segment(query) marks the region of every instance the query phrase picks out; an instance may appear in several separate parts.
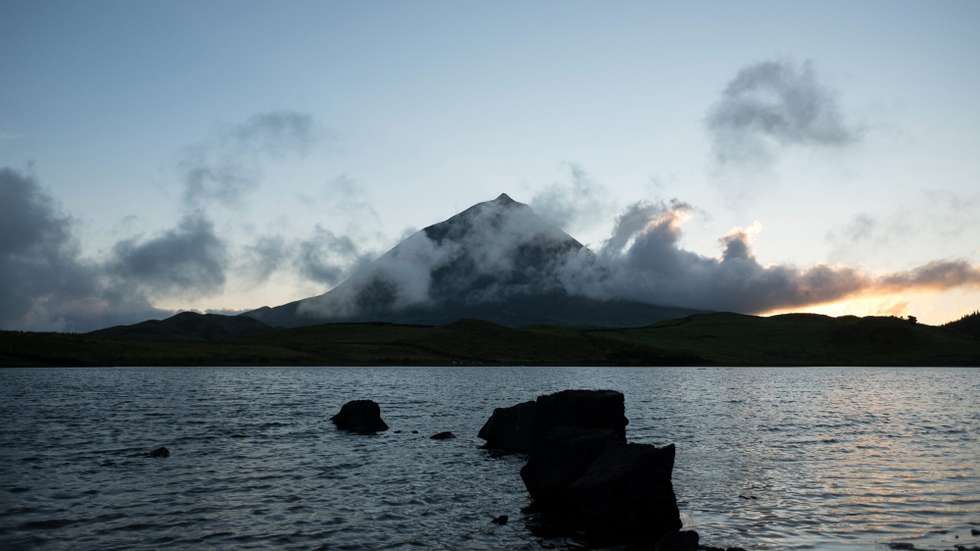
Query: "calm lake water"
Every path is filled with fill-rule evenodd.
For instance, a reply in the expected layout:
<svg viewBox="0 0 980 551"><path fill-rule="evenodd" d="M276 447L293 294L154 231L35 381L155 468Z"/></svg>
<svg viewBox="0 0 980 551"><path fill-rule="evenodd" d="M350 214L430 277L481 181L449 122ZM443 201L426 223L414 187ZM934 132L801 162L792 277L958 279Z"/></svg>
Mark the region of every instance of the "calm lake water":
<svg viewBox="0 0 980 551"><path fill-rule="evenodd" d="M142 368L134 369L0 369L0 548L122 549L171 547L337 549L540 549L543 544L564 547L568 540L536 538L521 510L529 501L519 475L521 457L495 458L480 448L476 434L493 409L566 388L610 388L625 393L629 440L678 447L674 484L685 523L701 533L703 543L761 549L879 549L896 540L936 549L979 542L970 532L980 526L980 370L849 368L795 369L657 368L468 368ZM346 401L357 397L377 400L392 431L375 436L355 436L337 432L328 419ZM151 459L140 455L161 444L173 450L170 459ZM432 441L427 437L443 429L457 433L456 440ZM509 514L510 524L495 527L490 518Z"/></svg>

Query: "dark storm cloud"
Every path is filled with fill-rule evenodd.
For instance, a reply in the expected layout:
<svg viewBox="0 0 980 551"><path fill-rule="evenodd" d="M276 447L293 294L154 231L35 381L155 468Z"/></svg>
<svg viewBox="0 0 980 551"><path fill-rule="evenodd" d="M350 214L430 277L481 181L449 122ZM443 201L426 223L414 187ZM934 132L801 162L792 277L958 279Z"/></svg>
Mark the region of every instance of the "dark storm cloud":
<svg viewBox="0 0 980 551"><path fill-rule="evenodd" d="M79 247L73 235L72 220L60 211L56 203L31 177L7 168L0 168L0 329L86 330L113 324L160 316L166 312L152 307L143 295L130 292L126 282L111 284L101 265L80 258Z"/></svg>
<svg viewBox="0 0 980 551"><path fill-rule="evenodd" d="M820 82L810 60L800 65L786 61L766 61L743 67L728 84L707 117L707 127L712 139L715 157L721 163L752 161L763 162L770 158L774 148L785 146L844 146L857 141L862 136L859 131L845 123L834 93Z"/></svg>
<svg viewBox="0 0 980 551"><path fill-rule="evenodd" d="M139 286L147 296L195 298L221 292L225 282L225 270L229 259L227 244L215 234L213 224L202 213L196 212L184 216L176 227L148 240L129 239L118 242L113 249L113 257L109 264L111 275Z"/></svg>
<svg viewBox="0 0 980 551"><path fill-rule="evenodd" d="M211 140L187 148L179 166L184 186L183 197L185 204L196 207L212 200L229 206L238 203L245 194L257 187L261 176L260 161L265 158L280 158L291 154L304 155L318 141L320 134L319 127L313 117L307 114L289 111L278 111L254 115L243 123L227 129Z"/></svg>

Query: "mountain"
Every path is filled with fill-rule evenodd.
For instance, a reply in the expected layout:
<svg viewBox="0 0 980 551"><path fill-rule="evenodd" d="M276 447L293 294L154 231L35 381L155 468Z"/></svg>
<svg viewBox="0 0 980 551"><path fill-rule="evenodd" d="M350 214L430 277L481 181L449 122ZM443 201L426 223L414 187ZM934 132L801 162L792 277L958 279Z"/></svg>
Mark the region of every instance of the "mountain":
<svg viewBox="0 0 980 551"><path fill-rule="evenodd" d="M163 320L150 320L131 325L115 326L91 332L88 335L110 338L148 340L179 340L216 341L254 335L269 329L267 325L255 319L248 317L211 314L201 314L193 312L182 312Z"/></svg>
<svg viewBox="0 0 980 551"><path fill-rule="evenodd" d="M513 327L545 324L608 327L639 326L692 314L695 310L623 300L604 300L568 294L563 283L575 261L592 257L592 252L568 234L536 215L530 207L502 194L492 201L479 203L442 222L427 227L411 235L376 260L357 270L351 277L325 294L274 307L265 307L242 314L272 326L293 327L328 322L372 321L419 324L443 324L462 319L479 319Z"/></svg>

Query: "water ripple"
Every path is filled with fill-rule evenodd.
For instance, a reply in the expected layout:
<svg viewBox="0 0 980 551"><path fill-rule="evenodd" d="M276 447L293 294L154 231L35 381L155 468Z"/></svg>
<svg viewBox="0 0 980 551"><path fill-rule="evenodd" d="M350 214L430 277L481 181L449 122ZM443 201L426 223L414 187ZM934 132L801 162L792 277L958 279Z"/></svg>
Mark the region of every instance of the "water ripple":
<svg viewBox="0 0 980 551"><path fill-rule="evenodd" d="M497 457L478 448L477 431L493 409L564 388L614 388L626 393L629 439L678 446L675 486L686 524L700 531L704 543L760 549L879 549L882 543L905 540L926 549L980 544L970 531L980 525L980 403L980 369L615 369L199 368L0 370L0 548L95 549L154 549L166 546L235 549L512 549L575 548L575 539L535 536L533 519L520 511L529 501L519 477L520 456ZM328 420L344 401L359 397L378 400L392 431L369 438L336 432ZM170 447L174 455L161 461L144 455L161 444ZM451 429L458 439L436 443L428 435ZM500 513L512 517L507 526L492 525L489 520Z"/></svg>

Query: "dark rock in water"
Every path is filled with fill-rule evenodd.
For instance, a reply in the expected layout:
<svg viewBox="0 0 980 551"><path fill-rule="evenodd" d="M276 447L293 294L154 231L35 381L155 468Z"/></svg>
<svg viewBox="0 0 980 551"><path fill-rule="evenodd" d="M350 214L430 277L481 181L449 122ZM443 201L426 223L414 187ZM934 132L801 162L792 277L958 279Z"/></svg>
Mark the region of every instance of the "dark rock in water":
<svg viewBox="0 0 980 551"><path fill-rule="evenodd" d="M583 530L592 539L602 542L628 541L650 546L668 534L675 534L682 526L671 481L675 454L674 445L658 448L650 444L626 444L623 394L615 391L572 390L538 397L535 403L533 438L527 464L521 469L521 476L537 508L558 523ZM677 536L677 542L689 540L691 536Z"/></svg>
<svg viewBox="0 0 980 551"><path fill-rule="evenodd" d="M381 417L379 404L371 400L354 400L344 404L338 414L334 415L331 419L338 429L361 434L369 434L389 429Z"/></svg>
<svg viewBox="0 0 980 551"><path fill-rule="evenodd" d="M411 433L414 434L419 434L419 431L417 430L412 430Z"/></svg>
<svg viewBox="0 0 980 551"><path fill-rule="evenodd" d="M571 484L567 492L568 500L575 517L580 518L588 531L606 538L624 536L633 541L656 541L664 535L680 529L682 525L672 485L672 472L676 450L672 444L661 448L650 445L634 443L608 446L590 466L587 472Z"/></svg>
<svg viewBox="0 0 980 551"><path fill-rule="evenodd" d="M971 535L976 536L980 536L980 529L972 528L971 529Z"/></svg>
<svg viewBox="0 0 980 551"><path fill-rule="evenodd" d="M536 405L534 401L529 401L505 408L496 408L491 416L478 433L479 438L486 440L485 447L492 449L511 452L528 453L534 440L534 433Z"/></svg>
<svg viewBox="0 0 980 551"><path fill-rule="evenodd" d="M566 498L565 489L587 470L609 444L626 444L625 429L627 421L624 415L624 399L621 393L613 391L568 390L553 394L539 396L535 402L535 417L532 443L528 462L521 471L522 478L533 499L546 507L550 501L561 501Z"/></svg>
<svg viewBox="0 0 980 551"><path fill-rule="evenodd" d="M532 450L527 463L519 472L535 504L546 508L552 505L562 505L568 497L568 488L576 480L583 475L608 446L612 444L623 444L615 436L613 431L597 429L584 429L573 427L555 427L537 442Z"/></svg>
<svg viewBox="0 0 980 551"><path fill-rule="evenodd" d="M171 453L169 449L165 447L160 447L151 451L147 454L149 457L158 458L165 458L170 457Z"/></svg>
<svg viewBox="0 0 980 551"><path fill-rule="evenodd" d="M454 439L455 435L451 432L447 431L443 431L445 432L440 432L435 434L430 437L430 439L435 440L443 440Z"/></svg>
<svg viewBox="0 0 980 551"><path fill-rule="evenodd" d="M607 390L567 390L553 394L540 396L536 399L535 426L534 434L537 439L555 427L566 426L588 429L612 430L614 437L625 443L625 428L628 422L624 415L624 398L622 392Z"/></svg>
<svg viewBox="0 0 980 551"><path fill-rule="evenodd" d="M655 551L698 551L699 537L697 532L693 531L680 531L667 534L656 544Z"/></svg>
<svg viewBox="0 0 980 551"><path fill-rule="evenodd" d="M504 525L508 523L509 517L506 515L501 515L494 518L490 521L494 524L500 525Z"/></svg>
<svg viewBox="0 0 980 551"><path fill-rule="evenodd" d="M510 407L496 409L477 435L486 441L486 448L512 452L529 453L534 445L556 427L575 427L583 429L599 429L611 431L613 437L625 441L625 427L628 422L624 415L623 395L617 391L593 390L569 390L542 396L535 401L520 403Z"/></svg>

